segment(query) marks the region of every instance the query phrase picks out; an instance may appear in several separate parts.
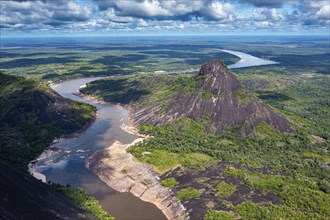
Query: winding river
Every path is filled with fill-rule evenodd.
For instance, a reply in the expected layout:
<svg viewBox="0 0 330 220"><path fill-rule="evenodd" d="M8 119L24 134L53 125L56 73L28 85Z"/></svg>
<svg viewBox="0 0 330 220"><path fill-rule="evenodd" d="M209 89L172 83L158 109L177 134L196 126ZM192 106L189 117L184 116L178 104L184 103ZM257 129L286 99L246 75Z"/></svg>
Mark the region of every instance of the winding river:
<svg viewBox="0 0 330 220"><path fill-rule="evenodd" d="M103 77L92 77L66 81L51 87L62 96L71 99L91 104L97 107L99 114L94 123L82 133L72 138L62 138L58 140L50 146L51 151L46 151L39 157L37 162L32 166L32 170L45 176L48 181L56 182L64 185L69 184L74 187L81 186L85 191L99 200L104 209L118 219L158 219L156 220L167 219L164 215L155 205L143 201L130 193L119 193L109 187L99 179L99 177L85 167L85 160L97 151L107 148L117 140L124 144L130 143L138 137L121 129L121 124L128 124L128 110L121 106L109 104L98 104L75 95L79 90L79 88L89 82L97 80ZM237 51L221 50L237 56L242 60L237 63L229 66L231 68L237 68L273 64L277 62L265 60Z"/></svg>
<svg viewBox="0 0 330 220"><path fill-rule="evenodd" d="M54 150L50 153L41 155L35 167L35 171L39 172L45 175L48 181L60 183L64 185L69 184L74 187L81 186L85 191L99 200L103 208L118 219L166 219L162 212L154 205L143 201L130 193L119 193L109 187L99 179L99 177L85 167L85 159L92 155L96 151L109 147L116 139L125 144L130 143L138 137L128 133L121 129L120 125L128 123L128 110L121 106L108 104L97 104L72 94L79 91L79 88L89 82L100 79L100 77L93 77L66 81L52 86L54 90L64 97L83 102L96 106L99 112L98 116L94 123L84 132L77 137L66 139L61 139L49 147Z"/></svg>

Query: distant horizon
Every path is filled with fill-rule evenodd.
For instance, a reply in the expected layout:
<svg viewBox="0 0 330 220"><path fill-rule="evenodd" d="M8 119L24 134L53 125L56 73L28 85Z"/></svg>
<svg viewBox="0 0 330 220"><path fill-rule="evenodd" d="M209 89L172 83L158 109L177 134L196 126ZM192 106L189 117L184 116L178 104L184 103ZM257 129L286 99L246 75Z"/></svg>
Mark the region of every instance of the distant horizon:
<svg viewBox="0 0 330 220"><path fill-rule="evenodd" d="M245 36L288 35L292 36L301 35L330 35L330 2L326 0L235 0L174 0L170 1L164 0L79 0L1 0L0 5L0 33L1 38L54 37L135 36L202 36L206 35L215 36Z"/></svg>
<svg viewBox="0 0 330 220"><path fill-rule="evenodd" d="M35 38L104 38L127 37L125 38L134 37L187 37L213 37L211 36L218 37L284 37L289 36L287 37L293 36L300 37L298 36L305 37L309 37L307 36L316 37L329 37L330 39L330 34L300 34L296 33L298 34L180 34L158 35L143 35L145 34L137 35L69 35L49 36L45 36L41 35L35 36L0 36L0 39L14 39Z"/></svg>

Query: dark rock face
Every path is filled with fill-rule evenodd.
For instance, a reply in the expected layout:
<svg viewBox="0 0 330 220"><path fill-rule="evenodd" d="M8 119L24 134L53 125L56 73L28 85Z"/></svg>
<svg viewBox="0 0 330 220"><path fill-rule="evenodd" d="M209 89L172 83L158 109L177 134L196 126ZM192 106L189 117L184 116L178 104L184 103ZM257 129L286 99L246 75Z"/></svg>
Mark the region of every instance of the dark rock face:
<svg viewBox="0 0 330 220"><path fill-rule="evenodd" d="M26 169L27 164L37 156L41 154L44 149L57 137L64 135L70 134L86 127L94 118L93 113L96 112L96 109L85 104L81 104L62 97L48 87L34 81L27 80L21 77L16 77L3 74L0 73L0 160L5 161L14 166Z"/></svg>
<svg viewBox="0 0 330 220"><path fill-rule="evenodd" d="M79 130L86 122L81 118L79 110L70 105L70 101L66 99L61 97L55 93L51 92L45 92L38 89L33 89L31 90L18 90L14 92L5 98L1 104L7 104L7 106L11 106L11 108L7 107L5 112L0 119L0 125L7 124L14 127L21 123L30 120L33 116L33 121L31 121L35 126L40 125L49 124L57 128L69 130L67 132ZM74 111L79 114L73 114Z"/></svg>
<svg viewBox="0 0 330 220"><path fill-rule="evenodd" d="M50 220L55 219L95 219L91 215L74 204L68 199L58 192L26 173L24 173L12 167L6 165L1 162L0 163L0 219L16 220L21 219L48 219Z"/></svg>
<svg viewBox="0 0 330 220"><path fill-rule="evenodd" d="M201 88L208 92L212 93L213 95L226 94L231 93L229 92L234 92L242 88L242 86L239 81L227 68L221 61L213 60L211 60L202 66L199 72L198 76L202 76L206 78L203 80L199 80L196 85L197 88Z"/></svg>
<svg viewBox="0 0 330 220"><path fill-rule="evenodd" d="M205 212L209 209L212 208L216 210L233 211L233 208L230 208L224 204L224 201L229 201L235 206L245 201L251 201L255 203L270 202L276 205L282 205L283 202L279 196L274 193L269 192L264 194L261 189L254 189L246 185L242 179L226 174L228 166L238 169L243 169L268 175L280 175L282 176L289 175L285 173L270 171L267 167L253 168L243 166L237 163L221 161L215 165L207 167L202 171L198 171L195 169L191 168L183 170L177 168L166 173L161 177L162 180L168 178L175 178L176 181L179 182L178 186L172 189L176 193L185 188L192 187L203 193L197 198L184 199L183 203L190 217L190 220L197 220L204 219ZM236 188L233 194L223 197L219 194L215 186L222 181L235 186Z"/></svg>
<svg viewBox="0 0 330 220"><path fill-rule="evenodd" d="M158 125L172 122L183 117L188 117L198 121L206 117L209 122L206 126L207 133L214 135L219 135L227 128L237 128L237 134L243 137L252 133L257 125L262 122L265 122L281 132L292 132L289 121L273 111L270 107L257 98L252 95L247 93L239 81L221 61L211 60L202 66L199 73L195 78L195 91L188 93L178 93L171 96L171 104L166 108L164 112L161 112L160 106L156 104L147 106L141 109L133 109L131 116L132 122L137 124L150 123Z"/></svg>

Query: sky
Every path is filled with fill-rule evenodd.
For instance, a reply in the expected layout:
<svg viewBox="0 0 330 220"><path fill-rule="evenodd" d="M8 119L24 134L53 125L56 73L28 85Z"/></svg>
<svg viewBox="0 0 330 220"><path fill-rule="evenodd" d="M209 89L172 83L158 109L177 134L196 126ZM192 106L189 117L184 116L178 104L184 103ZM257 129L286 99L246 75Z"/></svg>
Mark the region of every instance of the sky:
<svg viewBox="0 0 330 220"><path fill-rule="evenodd" d="M330 35L330 0L208 0L0 0L1 9L0 18L0 31L1 37L50 36L116 36L126 35L130 36L147 35L266 35L285 35L289 34L300 35Z"/></svg>

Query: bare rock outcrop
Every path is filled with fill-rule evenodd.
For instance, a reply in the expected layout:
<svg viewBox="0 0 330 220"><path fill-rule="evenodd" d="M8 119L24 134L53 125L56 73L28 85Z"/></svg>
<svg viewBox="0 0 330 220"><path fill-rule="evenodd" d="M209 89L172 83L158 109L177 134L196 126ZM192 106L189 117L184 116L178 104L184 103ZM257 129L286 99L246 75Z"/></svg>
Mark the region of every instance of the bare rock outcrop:
<svg viewBox="0 0 330 220"><path fill-rule="evenodd" d="M144 123L150 123L155 125L159 125L173 122L183 117L191 118L198 121L204 118L208 118L209 122L206 126L207 133L214 135L219 135L226 129L237 128L237 134L244 137L253 133L256 127L263 121L281 132L293 133L289 121L277 113L269 106L253 95L248 93L236 77L226 66L223 62L216 60L211 60L202 66L198 75L194 76L195 86L194 90L189 93L184 92L180 92L173 94L164 101L170 101L168 106L165 110L160 108L159 104L156 103L142 106L134 107L131 113L130 118L132 123L138 126Z"/></svg>
<svg viewBox="0 0 330 220"><path fill-rule="evenodd" d="M169 219L177 220L184 219L188 219L184 208L171 189L164 187L160 184L160 180L156 173L153 172L151 166L136 161L131 154L127 153L126 150L130 145L125 145L117 141L114 144L105 150L99 151L92 156L86 166L99 176L101 180L107 184L112 188L120 192L130 192L145 201L155 204L164 214ZM140 138L131 143L131 145L143 140L143 138Z"/></svg>

